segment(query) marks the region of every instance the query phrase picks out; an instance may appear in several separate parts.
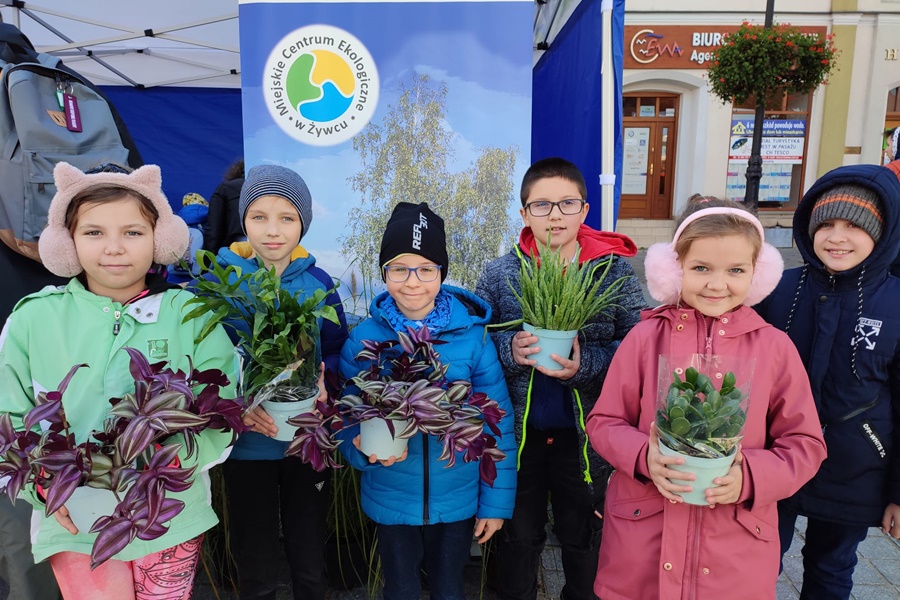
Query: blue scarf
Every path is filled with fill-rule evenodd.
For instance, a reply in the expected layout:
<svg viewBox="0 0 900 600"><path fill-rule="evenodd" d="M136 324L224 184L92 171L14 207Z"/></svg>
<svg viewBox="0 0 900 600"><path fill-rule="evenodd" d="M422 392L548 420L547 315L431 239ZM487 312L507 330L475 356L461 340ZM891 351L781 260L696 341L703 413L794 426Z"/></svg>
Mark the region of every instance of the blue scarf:
<svg viewBox="0 0 900 600"><path fill-rule="evenodd" d="M406 332L408 327L418 330L424 325L428 327L432 337L445 330L449 324L451 313L451 295L442 288L435 298L435 305L431 312L422 320L411 320L401 312L393 298L388 296L381 308L384 316L394 331Z"/></svg>

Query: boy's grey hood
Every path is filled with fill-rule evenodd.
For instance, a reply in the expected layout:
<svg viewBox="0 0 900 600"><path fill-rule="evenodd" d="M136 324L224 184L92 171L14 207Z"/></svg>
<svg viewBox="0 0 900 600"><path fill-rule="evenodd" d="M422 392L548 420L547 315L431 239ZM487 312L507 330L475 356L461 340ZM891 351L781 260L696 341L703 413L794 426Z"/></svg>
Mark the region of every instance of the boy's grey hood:
<svg viewBox="0 0 900 600"><path fill-rule="evenodd" d="M890 170L880 165L850 165L837 168L825 174L810 188L800 201L793 220L794 237L800 252L806 262L816 269L825 271L824 264L816 255L813 248L813 241L808 234L811 213L816 201L828 190L839 185L854 184L873 190L881 201L884 221L882 236L871 254L859 265L841 274L856 278L863 268L874 274L886 271L900 252L900 179Z"/></svg>

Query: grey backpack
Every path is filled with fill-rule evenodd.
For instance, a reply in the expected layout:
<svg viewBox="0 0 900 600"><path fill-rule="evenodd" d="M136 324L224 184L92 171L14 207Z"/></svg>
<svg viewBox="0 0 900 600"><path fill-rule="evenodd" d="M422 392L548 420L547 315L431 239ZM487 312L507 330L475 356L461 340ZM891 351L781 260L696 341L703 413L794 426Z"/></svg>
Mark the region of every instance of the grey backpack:
<svg viewBox="0 0 900 600"><path fill-rule="evenodd" d="M21 254L39 261L36 241L46 225L49 206L56 190L53 177L54 166L62 160L84 170L106 163L128 164L129 150L124 146L112 106L90 83L62 64L59 58L34 51L27 39L12 26L0 24L0 174L0 239Z"/></svg>

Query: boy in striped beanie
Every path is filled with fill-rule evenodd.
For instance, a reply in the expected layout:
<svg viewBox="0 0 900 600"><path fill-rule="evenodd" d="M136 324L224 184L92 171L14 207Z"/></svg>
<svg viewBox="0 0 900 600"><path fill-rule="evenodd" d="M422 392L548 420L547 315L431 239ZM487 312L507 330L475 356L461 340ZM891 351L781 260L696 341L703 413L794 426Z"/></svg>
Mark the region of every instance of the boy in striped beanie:
<svg viewBox="0 0 900 600"><path fill-rule="evenodd" d="M823 262L827 270L832 273L847 271L858 265L868 257L881 238L884 226L884 218L881 200L874 189L855 184L841 184L827 190L816 200L810 215L808 232L812 239L815 253Z"/></svg>

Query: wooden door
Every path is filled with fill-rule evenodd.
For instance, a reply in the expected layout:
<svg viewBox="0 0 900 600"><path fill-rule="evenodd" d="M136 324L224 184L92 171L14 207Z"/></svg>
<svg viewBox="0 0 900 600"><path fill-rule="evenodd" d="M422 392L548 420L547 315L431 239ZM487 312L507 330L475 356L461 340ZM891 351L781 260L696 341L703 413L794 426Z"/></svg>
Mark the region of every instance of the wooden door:
<svg viewBox="0 0 900 600"><path fill-rule="evenodd" d="M624 100L624 148L622 194L618 218L669 219L672 214L672 195L675 157L678 97L673 95L629 95Z"/></svg>

